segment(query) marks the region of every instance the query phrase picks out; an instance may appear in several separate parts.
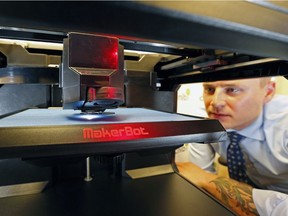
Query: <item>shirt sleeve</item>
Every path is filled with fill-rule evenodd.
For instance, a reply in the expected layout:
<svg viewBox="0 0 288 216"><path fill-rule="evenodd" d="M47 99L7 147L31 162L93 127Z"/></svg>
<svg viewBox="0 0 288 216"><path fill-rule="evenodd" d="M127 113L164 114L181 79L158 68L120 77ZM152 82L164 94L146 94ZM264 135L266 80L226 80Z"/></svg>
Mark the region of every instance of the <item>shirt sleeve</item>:
<svg viewBox="0 0 288 216"><path fill-rule="evenodd" d="M253 189L252 196L253 194L253 200L256 206L259 215L264 216L287 216L288 214L288 195L286 194L274 191L268 190Z"/></svg>
<svg viewBox="0 0 288 216"><path fill-rule="evenodd" d="M215 153L215 152L211 145L209 144L190 143L188 146L189 161L195 164L201 168L209 172L214 173L215 173L214 165Z"/></svg>

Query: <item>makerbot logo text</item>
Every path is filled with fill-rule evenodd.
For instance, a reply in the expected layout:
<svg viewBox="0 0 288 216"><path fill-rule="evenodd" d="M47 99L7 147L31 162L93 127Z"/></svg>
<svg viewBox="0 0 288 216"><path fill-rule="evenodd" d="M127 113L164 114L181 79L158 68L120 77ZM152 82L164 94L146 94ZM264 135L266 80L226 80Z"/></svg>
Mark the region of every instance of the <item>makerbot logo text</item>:
<svg viewBox="0 0 288 216"><path fill-rule="evenodd" d="M124 137L136 136L149 135L149 132L146 131L145 128L141 127L133 128L128 126L121 129L107 129L103 128L99 129L85 128L83 130L83 138L86 139L105 138L111 138Z"/></svg>

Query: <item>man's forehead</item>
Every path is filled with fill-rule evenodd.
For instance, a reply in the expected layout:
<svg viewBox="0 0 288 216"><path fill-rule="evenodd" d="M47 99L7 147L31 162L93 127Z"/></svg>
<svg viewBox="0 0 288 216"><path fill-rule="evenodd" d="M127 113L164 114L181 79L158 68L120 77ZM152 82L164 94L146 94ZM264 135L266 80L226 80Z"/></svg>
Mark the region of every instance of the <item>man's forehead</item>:
<svg viewBox="0 0 288 216"><path fill-rule="evenodd" d="M222 81L208 82L203 83L203 86L234 86L245 85L252 82L254 83L259 82L259 79L240 79L236 80L226 80Z"/></svg>

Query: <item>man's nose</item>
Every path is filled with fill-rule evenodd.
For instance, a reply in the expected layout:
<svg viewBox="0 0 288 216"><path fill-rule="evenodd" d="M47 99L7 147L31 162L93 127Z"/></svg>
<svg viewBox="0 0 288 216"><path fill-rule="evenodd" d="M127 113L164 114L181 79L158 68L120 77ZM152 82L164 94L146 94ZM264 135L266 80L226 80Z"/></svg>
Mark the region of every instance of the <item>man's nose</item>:
<svg viewBox="0 0 288 216"><path fill-rule="evenodd" d="M220 90L216 90L211 101L211 105L215 108L221 108L225 106L226 104L226 98L224 93Z"/></svg>

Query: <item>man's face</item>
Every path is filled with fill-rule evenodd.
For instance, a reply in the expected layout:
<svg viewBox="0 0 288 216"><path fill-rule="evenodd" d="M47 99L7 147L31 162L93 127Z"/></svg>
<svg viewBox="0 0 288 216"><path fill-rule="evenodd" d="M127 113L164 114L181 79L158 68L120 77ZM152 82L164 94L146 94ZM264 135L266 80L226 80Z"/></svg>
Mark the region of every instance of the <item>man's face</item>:
<svg viewBox="0 0 288 216"><path fill-rule="evenodd" d="M241 79L243 80L220 81L205 83L203 85L204 89L203 96L206 109L208 116L213 119L218 119L225 128L226 129L231 129L240 130L248 126L257 119L262 110L264 103L268 102L267 95L267 86L260 85L260 79Z"/></svg>

